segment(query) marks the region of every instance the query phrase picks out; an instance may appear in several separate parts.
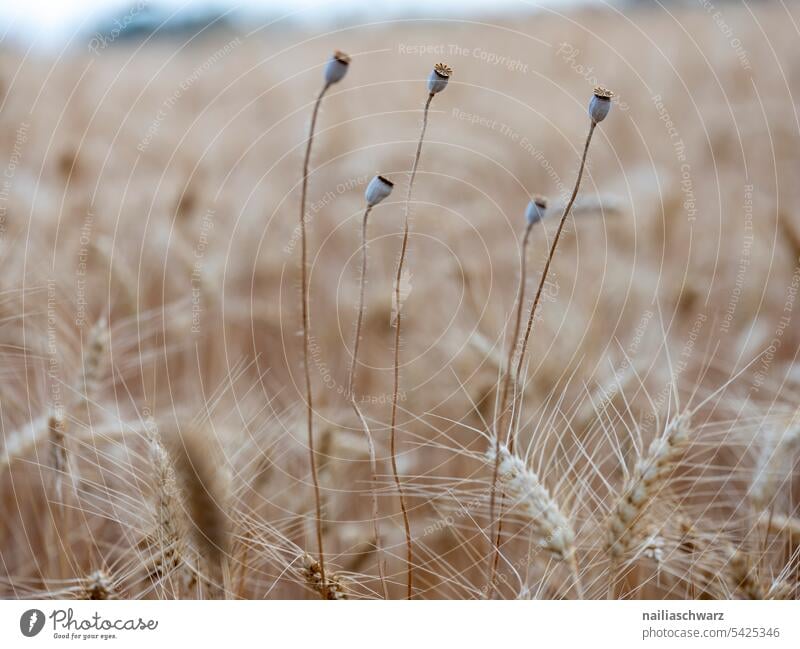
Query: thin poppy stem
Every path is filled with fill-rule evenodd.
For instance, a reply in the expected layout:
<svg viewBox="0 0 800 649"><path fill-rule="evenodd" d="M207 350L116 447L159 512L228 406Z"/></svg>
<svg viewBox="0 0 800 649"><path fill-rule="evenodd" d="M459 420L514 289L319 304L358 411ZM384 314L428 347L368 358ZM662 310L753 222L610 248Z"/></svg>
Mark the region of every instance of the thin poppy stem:
<svg viewBox="0 0 800 649"><path fill-rule="evenodd" d="M363 428L367 441L370 461L371 475L371 490L373 523L374 545L378 559L378 567L380 579L385 600L389 598L382 553L382 545L379 521L379 510L377 490L377 464L374 443L367 421L358 405L355 387L358 363L358 354L365 309L365 291L367 272L367 227L369 215L372 209L371 205L366 208L362 219L361 232L361 267L359 287L359 300L355 335L348 384L348 393L351 404Z"/></svg>
<svg viewBox="0 0 800 649"><path fill-rule="evenodd" d="M300 210L301 254L301 286L303 357L307 419L307 442L309 450L310 469L314 490L316 522L316 531L321 582L321 593L326 592L326 581L323 543L321 498L314 442L312 392L309 363L310 347L310 334L307 237L306 226L306 205L310 157L319 109L323 98L331 84L325 84L319 94L314 104L304 160L301 189Z"/></svg>
<svg viewBox="0 0 800 649"><path fill-rule="evenodd" d="M540 279L534 299L530 309L527 324L514 374L514 386L519 385L522 367L534 321L543 290L556 249L567 218L570 213L578 193L585 167L589 147L597 122L590 120L590 128L584 146L576 182L569 200L564 209ZM502 522L499 520L497 535L492 534L492 550L490 558L490 567L488 571L487 595L490 599L495 587L494 584L497 564L499 560L500 533ZM496 446L495 463L492 482L492 492L490 498L490 525L495 526L493 521L499 465L499 436L501 431L497 428L495 442ZM509 405L506 396L500 412L499 419L501 423L505 418L505 412L509 407L513 412L514 398ZM510 439L509 444L513 443L513 436L509 430ZM508 395L508 390L504 387L504 393ZM510 383L508 375L505 382ZM506 370L510 373L510 367Z"/></svg>
<svg viewBox="0 0 800 649"><path fill-rule="evenodd" d="M407 599L412 599L413 593L413 549L410 525L402 484L398 472L396 456L396 432L397 404L399 389L399 375L401 328L401 281L408 247L410 206L413 185L421 155L422 146L428 121L429 108L435 93L430 93L425 103L422 126L406 194L404 226L402 243L395 281L395 320L393 390L391 410L390 439L390 452L393 475L399 497L405 532L407 551Z"/></svg>
<svg viewBox="0 0 800 649"><path fill-rule="evenodd" d="M548 255L530 311L523 341L515 372L515 381L519 382L523 363L530 337L537 309L555 252L567 218L570 213L578 193L584 170L589 147L597 122L592 120L584 147L577 179L571 196L565 208Z"/></svg>
<svg viewBox="0 0 800 649"><path fill-rule="evenodd" d="M509 348L501 394L499 414L495 423L495 460L493 469L492 488L490 498L489 518L492 531L490 538L495 538L494 528L495 511L497 496L497 482L499 471L500 445L500 437L504 424L506 408L512 373L513 356L516 349L520 330L526 287L527 248L533 224L529 223L526 227L521 245L520 282L517 303L515 322L512 336L509 342ZM494 579L499 559L500 536L502 532L502 515L497 525L496 539L494 545L493 559L490 563L488 579L489 589L486 597L491 599L494 591Z"/></svg>

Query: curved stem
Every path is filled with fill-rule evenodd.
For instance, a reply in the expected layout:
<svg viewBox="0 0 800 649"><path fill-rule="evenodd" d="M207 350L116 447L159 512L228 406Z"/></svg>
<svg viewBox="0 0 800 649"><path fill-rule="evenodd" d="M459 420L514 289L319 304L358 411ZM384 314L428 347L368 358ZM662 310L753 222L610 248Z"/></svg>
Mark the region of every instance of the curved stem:
<svg viewBox="0 0 800 649"><path fill-rule="evenodd" d="M572 575L574 589L576 593L577 599L584 599L584 591L580 577L580 573L576 557L574 551L573 552L568 560L568 564Z"/></svg>
<svg viewBox="0 0 800 649"><path fill-rule="evenodd" d="M427 126L429 109L434 96L432 92L427 98L424 109L422 126L406 194L403 237L395 282L395 320L393 388L391 411L390 438L390 452L393 475L398 493L405 531L407 551L407 599L411 599L413 594L413 549L409 518L405 502L404 494L397 467L396 454L396 429L397 403L399 388L399 374L401 327L401 297L400 292L402 275L408 246L409 230L410 202L425 133Z"/></svg>
<svg viewBox="0 0 800 649"><path fill-rule="evenodd" d="M609 578L607 590L606 599L611 600L616 599L616 588L619 570L618 561L612 558L609 568Z"/></svg>
<svg viewBox="0 0 800 649"><path fill-rule="evenodd" d="M526 271L527 263L527 248L533 224L527 224L521 247L521 255L520 270L521 274L516 313L514 330L510 341L505 374L501 394L500 406L497 424L495 429L498 436L498 451L499 449L499 435L503 428L502 424L505 416L512 373L511 370L514 354L516 352L521 323L522 309L524 302L527 275Z"/></svg>
<svg viewBox="0 0 800 649"><path fill-rule="evenodd" d="M514 374L514 384L519 386L521 371L537 309L549 271L563 228L577 196L585 167L590 142L597 124L594 120L590 120L590 128L584 146L576 182L569 200L563 212L540 279L534 299L530 309L528 320ZM498 525L498 533L494 540L489 572L489 582L487 586L487 593L490 598L494 588L494 575L499 553L501 521ZM499 452L495 456L495 469L492 482L492 501L495 497L498 466ZM505 411L509 406L513 410L513 399L511 404L505 404L500 413L500 420L505 419ZM496 430L496 450L499 451L499 430ZM494 505L490 500L490 516L493 516ZM514 442L511 436L510 443Z"/></svg>
<svg viewBox="0 0 800 649"><path fill-rule="evenodd" d="M301 298L304 378L305 382L307 419L307 431L310 467L315 496L316 530L321 581L322 586L320 590L323 594L326 589L326 581L322 531L322 514L320 489L316 463L316 456L314 444L312 391L309 364L310 339L309 334L309 296L307 258L306 203L310 158L317 118L321 102L330 85L325 83L314 104L303 166L300 207L301 259Z"/></svg>
<svg viewBox="0 0 800 649"><path fill-rule="evenodd" d="M487 580L488 585L487 598L491 600L494 590L494 581L499 559L500 537L502 533L502 513L498 520L496 536L494 532L495 511L497 495L497 481L499 472L500 444L500 435L504 425L507 402L512 373L511 369L519 335L526 285L527 247L532 229L533 223L529 223L526 227L521 246L520 280L515 321L512 337L509 342L509 348L501 394L500 404L495 423L495 458L490 499L489 517L491 538L495 538L493 556L490 562L489 572Z"/></svg>
<svg viewBox="0 0 800 649"><path fill-rule="evenodd" d="M357 371L358 357L363 320L365 309L365 291L367 267L367 227L369 214L370 214L373 206L367 206L362 219L361 230L361 261L359 285L359 299L353 350L348 378L348 385L347 394L351 400L355 401L355 383Z"/></svg>
<svg viewBox="0 0 800 649"><path fill-rule="evenodd" d="M588 151L592 136L597 124L592 120L585 143L578 174L572 194L565 208L548 255L531 308L523 341L515 372L515 381L519 383L521 370L535 317L536 311L540 301L543 289L563 228L577 196L585 167Z"/></svg>
<svg viewBox="0 0 800 649"><path fill-rule="evenodd" d="M374 443L368 424L358 405L355 390L355 386L358 363L358 353L365 308L365 289L367 273L367 225L372 206L368 206L363 216L361 231L361 270L359 286L359 301L354 343L348 382L348 395L353 409L363 428L367 441L370 461L371 475L371 487L374 545L378 559L378 567L384 598L388 600L388 589L386 584L379 519L379 509L377 491L377 464Z"/></svg>

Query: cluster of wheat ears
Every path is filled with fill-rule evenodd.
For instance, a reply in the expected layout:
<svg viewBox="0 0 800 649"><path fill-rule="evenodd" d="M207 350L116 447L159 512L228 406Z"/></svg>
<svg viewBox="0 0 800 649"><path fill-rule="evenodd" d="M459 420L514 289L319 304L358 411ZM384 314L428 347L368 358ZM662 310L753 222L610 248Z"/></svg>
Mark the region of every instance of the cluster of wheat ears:
<svg viewBox="0 0 800 649"><path fill-rule="evenodd" d="M616 373L613 385L590 396L582 411L567 413L555 407L533 425L523 419L528 345L535 333L551 263L578 194L595 128L610 114L614 94L598 86L589 98L588 129L572 191L560 209L557 228L531 292L526 261L536 225L551 216L546 198L534 195L526 210L519 250L520 274L503 353L496 358L497 377L471 425L460 423L431 440L415 436L416 451L444 456L440 475L404 475L399 451L404 305L403 278L407 271L414 184L423 151L431 104L448 86L453 70L439 62L429 74L420 131L403 201L403 227L392 290L392 383L388 422L379 438L359 392L359 351L366 337L369 218L376 206L391 195L395 182L378 175L367 184L360 233L358 299L346 387L340 394L363 435L368 489L356 496L356 477L335 470L329 430L320 431L315 402L313 347L312 323L308 198L313 144L320 108L328 89L345 78L352 61L337 51L325 65L322 87L314 103L302 167L299 212L300 298L304 458L277 450L298 440L252 436L231 441L209 422L226 389L204 396L200 414L181 414L169 422L142 403L135 418L98 416L96 399L108 369L110 323L102 317L91 330L77 364L82 370L54 408L14 431L5 430L0 462L6 507L15 507L15 518L3 524L3 587L9 596L100 599L122 597L228 598L295 597L310 592L326 599L455 597L459 598L616 598L620 597L791 598L799 594L800 520L790 498L800 443L800 421L790 413L776 418L751 467L721 455L727 420L706 416L733 379L705 395L695 389L685 401L675 384L653 408L660 413L644 427L613 411L636 372ZM345 510L353 525L334 525L330 512L339 502L331 494L366 502L368 533L355 521L357 504ZM313 493L309 507L298 511L290 494L298 489ZM265 407L258 404L244 419L256 420ZM32 558L13 548L44 548ZM228 381L232 386L245 368L235 368ZM287 487L289 473L305 477ZM380 471L385 458L391 473Z"/></svg>

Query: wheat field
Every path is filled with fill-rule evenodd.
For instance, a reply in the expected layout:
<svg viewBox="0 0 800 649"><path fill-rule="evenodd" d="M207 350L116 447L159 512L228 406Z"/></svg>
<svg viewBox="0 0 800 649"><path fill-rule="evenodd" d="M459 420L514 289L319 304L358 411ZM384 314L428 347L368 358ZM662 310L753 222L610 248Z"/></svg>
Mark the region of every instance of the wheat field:
<svg viewBox="0 0 800 649"><path fill-rule="evenodd" d="M796 300L800 279L800 119L798 115L800 8L784 2L737 4L699 2L689 7L605 8L512 15L343 21L319 30L281 20L143 41L123 39L42 52L7 43L0 50L0 247L0 429L0 593L7 598L310 598L345 599L617 598L796 598L800 593L800 338ZM509 358L521 358L514 334L526 206L534 194L548 197L548 210L527 241L522 329L577 175L590 120L586 108L597 84L614 90L610 113L595 129L579 191L545 279L520 373L510 378L509 410L500 407ZM300 194L309 123L333 51L349 53L347 72L321 100L307 181L308 345L302 335ZM354 390L347 389L358 307L364 192L376 173L394 182L393 193L369 214L364 309ZM446 88L432 99L411 201L405 202L433 66L442 61L454 69ZM309 454L303 351L308 352L314 450ZM409 215L408 256L396 281L406 211ZM394 353L399 305L400 321L396 395Z"/></svg>

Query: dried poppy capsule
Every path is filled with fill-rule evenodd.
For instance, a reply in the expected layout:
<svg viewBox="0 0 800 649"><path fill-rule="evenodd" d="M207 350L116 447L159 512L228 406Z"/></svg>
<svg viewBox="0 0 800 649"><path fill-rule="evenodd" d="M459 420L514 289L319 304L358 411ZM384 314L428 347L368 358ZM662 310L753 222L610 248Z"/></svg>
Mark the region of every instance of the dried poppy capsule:
<svg viewBox="0 0 800 649"><path fill-rule="evenodd" d="M391 194L394 184L383 176L378 175L373 178L368 185L365 192L365 196L367 204L370 207L375 206Z"/></svg>
<svg viewBox="0 0 800 649"><path fill-rule="evenodd" d="M452 69L447 65L443 63L437 63L432 70L428 79L428 90L431 95L439 93L445 89L452 74Z"/></svg>
<svg viewBox="0 0 800 649"><path fill-rule="evenodd" d="M345 75L348 69L350 61L350 57L343 52L336 50L327 63L324 71L325 81L328 85L339 82Z"/></svg>
<svg viewBox="0 0 800 649"><path fill-rule="evenodd" d="M589 106L589 114L594 123L600 123L609 113L611 105L611 98L615 95L612 91L598 86L594 90Z"/></svg>
<svg viewBox="0 0 800 649"><path fill-rule="evenodd" d="M544 196L536 195L529 203L525 213L528 224L532 225L544 218L547 208L547 200Z"/></svg>

